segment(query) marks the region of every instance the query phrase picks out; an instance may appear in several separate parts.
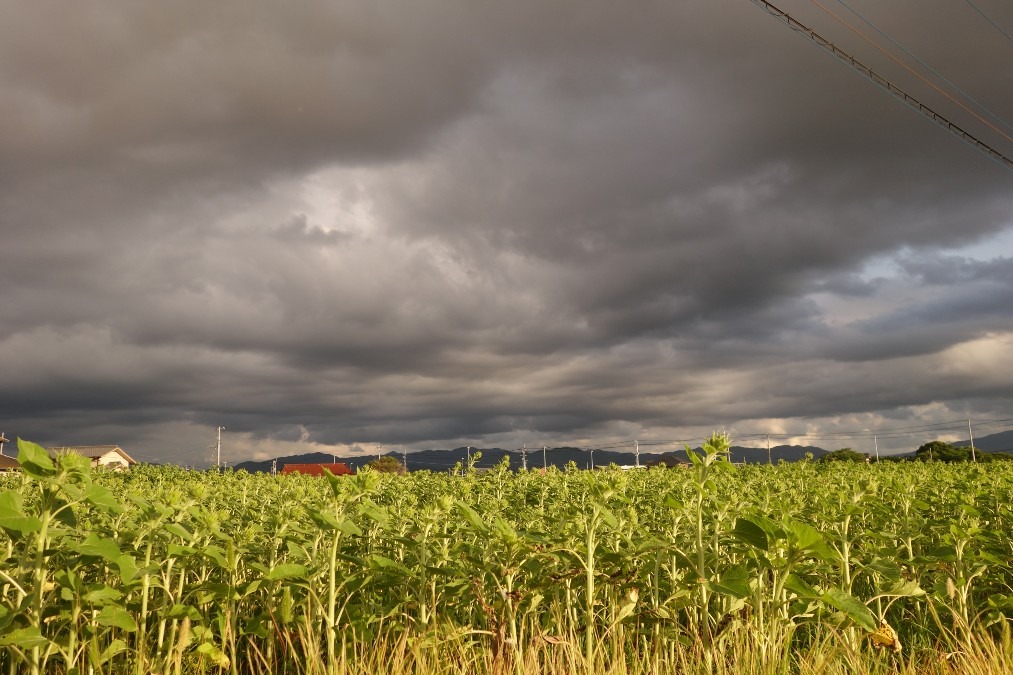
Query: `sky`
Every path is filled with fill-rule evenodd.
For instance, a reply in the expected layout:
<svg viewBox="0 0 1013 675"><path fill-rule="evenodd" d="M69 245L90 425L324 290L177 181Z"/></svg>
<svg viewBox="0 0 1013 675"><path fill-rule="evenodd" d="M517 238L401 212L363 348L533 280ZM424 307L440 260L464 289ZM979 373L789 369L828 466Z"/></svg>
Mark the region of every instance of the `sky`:
<svg viewBox="0 0 1013 675"><path fill-rule="evenodd" d="M316 451L348 455L405 449L609 444L695 438L723 428L737 441L760 434L834 448L805 438L854 430L883 433L882 450L912 450L936 432L888 433L971 418L1004 421L1013 411L1013 171L923 118L747 0L649 0L633 5L602 0L306 0L296 3L38 1L0 5L0 432L51 446L117 443L140 461L208 464L220 425L226 462ZM775 3L988 144L1013 155L1013 9L1005 0L781 1Z"/></svg>

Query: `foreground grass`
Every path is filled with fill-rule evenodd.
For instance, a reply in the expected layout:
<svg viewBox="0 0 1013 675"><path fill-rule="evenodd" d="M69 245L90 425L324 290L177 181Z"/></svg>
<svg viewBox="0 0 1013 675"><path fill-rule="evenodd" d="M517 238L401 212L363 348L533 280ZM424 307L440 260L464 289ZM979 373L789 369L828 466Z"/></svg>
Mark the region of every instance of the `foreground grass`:
<svg viewBox="0 0 1013 675"><path fill-rule="evenodd" d="M262 663L251 662L241 665L240 671L254 673L286 672L295 675L494 675L521 674L570 675L583 672L589 675L656 675L662 673L698 675L1007 675L1013 671L1013 647L1008 634L997 638L988 634L977 634L956 644L919 647L899 653L851 645L846 635L829 630L804 650L793 644L790 635L757 635L749 626L740 626L721 638L709 651L699 644L688 647L668 647L662 650L631 650L630 646L607 641L597 645L592 661L586 660L580 636L530 644L517 657L513 653L496 655L481 636L447 637L437 643L403 637L395 640L348 645L343 657L328 666L323 659L274 671Z"/></svg>

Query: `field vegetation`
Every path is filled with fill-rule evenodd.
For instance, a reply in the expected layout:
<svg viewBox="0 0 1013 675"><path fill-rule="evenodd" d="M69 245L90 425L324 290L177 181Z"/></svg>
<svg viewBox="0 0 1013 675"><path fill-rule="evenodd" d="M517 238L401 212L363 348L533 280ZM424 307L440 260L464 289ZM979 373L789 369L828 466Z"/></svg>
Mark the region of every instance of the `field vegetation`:
<svg viewBox="0 0 1013 675"><path fill-rule="evenodd" d="M367 470L354 477L321 478L185 471L174 467L141 467L125 474L94 472L80 455L49 456L41 447L20 441L21 474L7 475L0 487L0 673L789 673L1013 673L1011 564L1013 557L1013 464L877 463L834 462L734 467L727 462L728 438L715 435L685 469L511 472L504 466L487 473L396 475Z"/></svg>

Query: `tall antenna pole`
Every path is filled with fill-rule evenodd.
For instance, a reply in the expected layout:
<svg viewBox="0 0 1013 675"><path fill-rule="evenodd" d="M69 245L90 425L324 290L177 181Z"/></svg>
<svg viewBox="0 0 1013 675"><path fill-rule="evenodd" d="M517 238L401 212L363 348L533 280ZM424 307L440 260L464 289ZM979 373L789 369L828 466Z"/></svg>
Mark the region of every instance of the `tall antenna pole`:
<svg viewBox="0 0 1013 675"><path fill-rule="evenodd" d="M766 0L750 0L800 34L905 104L947 131L971 145L1008 169L1013 169L1013 159L968 132L909 94L810 28Z"/></svg>
<svg viewBox="0 0 1013 675"><path fill-rule="evenodd" d="M969 439L972 452L972 461L976 463L976 453L974 444L973 439L973 434L971 424L971 420L969 417L968 419Z"/></svg>
<svg viewBox="0 0 1013 675"><path fill-rule="evenodd" d="M216 465L219 472L221 469L221 432L226 428L222 426L217 426L217 454Z"/></svg>

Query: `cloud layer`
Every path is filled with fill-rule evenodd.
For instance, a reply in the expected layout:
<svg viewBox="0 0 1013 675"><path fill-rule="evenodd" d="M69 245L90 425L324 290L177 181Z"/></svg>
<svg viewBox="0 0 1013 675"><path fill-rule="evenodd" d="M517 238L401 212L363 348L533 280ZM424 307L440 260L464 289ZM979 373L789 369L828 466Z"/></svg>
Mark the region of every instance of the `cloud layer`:
<svg viewBox="0 0 1013 675"><path fill-rule="evenodd" d="M101 9L42 1L0 9L0 285L0 421L7 433L50 444L119 443L144 460L205 463L216 425L228 427L231 461L295 450L446 447L456 444L601 443L630 438L684 438L718 427L758 431L877 428L966 417L1007 417L1013 397L1013 174L929 123L745 0L651 2L635 11L607 1L385 3L349 0L271 7L235 2L152 5L108 1ZM848 3L1000 117L1013 117L1012 46L977 14L944 2ZM947 98L949 83L925 84L811 3L793 0L781 6L1003 151L1013 152L1010 127ZM998 3L986 7L997 21L1013 27L1013 14ZM874 32L840 4L834 9L871 37Z"/></svg>

